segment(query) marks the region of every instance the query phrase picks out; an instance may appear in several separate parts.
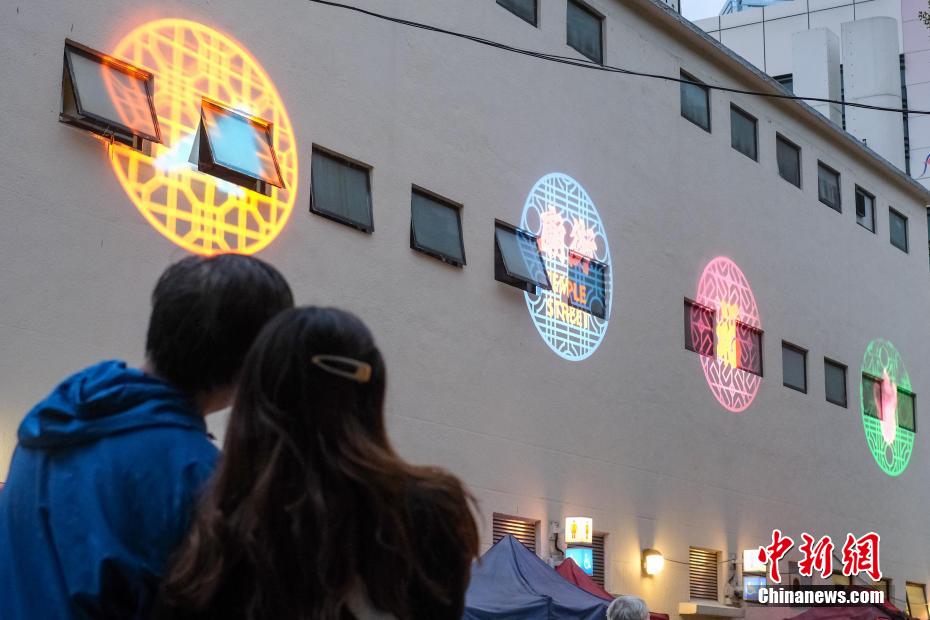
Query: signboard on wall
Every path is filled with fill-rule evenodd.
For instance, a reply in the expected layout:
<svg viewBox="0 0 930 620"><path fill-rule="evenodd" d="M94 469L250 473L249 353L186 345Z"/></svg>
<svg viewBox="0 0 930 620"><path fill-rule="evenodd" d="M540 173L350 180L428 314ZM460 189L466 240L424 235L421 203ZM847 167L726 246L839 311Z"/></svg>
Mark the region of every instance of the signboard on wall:
<svg viewBox="0 0 930 620"><path fill-rule="evenodd" d="M532 188L525 202L520 227L539 237L539 248L545 262L552 289L525 294L528 311L540 335L552 351L568 361L585 360L598 348L608 328L612 299L612 272L611 257L606 232L595 204L581 185L566 174L554 173L542 177Z"/></svg>

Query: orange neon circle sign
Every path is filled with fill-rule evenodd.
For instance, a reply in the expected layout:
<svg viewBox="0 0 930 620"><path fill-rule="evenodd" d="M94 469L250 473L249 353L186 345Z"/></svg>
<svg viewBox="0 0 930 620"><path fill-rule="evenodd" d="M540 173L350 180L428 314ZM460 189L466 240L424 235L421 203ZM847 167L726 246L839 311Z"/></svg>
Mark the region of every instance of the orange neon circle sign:
<svg viewBox="0 0 930 620"><path fill-rule="evenodd" d="M288 220L296 198L298 159L296 141L289 117L277 91L264 69L240 43L206 25L182 19L162 19L149 22L128 33L115 47L113 55L155 74L154 104L162 134L162 144L153 144L151 156L117 144L111 150L111 164L122 186L147 221L164 236L190 252L207 255L229 252L249 254L260 251L275 239ZM272 187L267 196L199 172L189 159L201 117L201 104L203 97L272 123L272 141L285 188Z"/></svg>

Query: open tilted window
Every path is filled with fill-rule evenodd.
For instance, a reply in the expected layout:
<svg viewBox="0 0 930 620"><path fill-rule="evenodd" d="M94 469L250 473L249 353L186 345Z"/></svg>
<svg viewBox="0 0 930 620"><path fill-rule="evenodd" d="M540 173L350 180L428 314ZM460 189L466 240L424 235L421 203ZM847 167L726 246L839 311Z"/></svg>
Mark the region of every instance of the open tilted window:
<svg viewBox="0 0 930 620"><path fill-rule="evenodd" d="M606 264L575 252L569 249L568 285L570 290L562 293L563 301L571 306L589 313L601 319L607 319L607 300L608 296L607 285L609 268Z"/></svg>
<svg viewBox="0 0 930 620"><path fill-rule="evenodd" d="M533 294L537 294L537 288L551 290L551 285L538 244L538 238L529 232L499 220L495 220L495 280L502 282Z"/></svg>
<svg viewBox="0 0 930 620"><path fill-rule="evenodd" d="M202 99L201 122L192 148L191 161L197 165L198 170L218 178L266 195L270 194L271 186L285 188L280 172L272 141L272 124L268 121L233 110L213 101Z"/></svg>
<svg viewBox="0 0 930 620"><path fill-rule="evenodd" d="M61 122L89 131L109 141L119 142L138 150L144 150L147 142L161 142L160 134L153 101L154 79L151 73L70 40L65 40L62 82Z"/></svg>

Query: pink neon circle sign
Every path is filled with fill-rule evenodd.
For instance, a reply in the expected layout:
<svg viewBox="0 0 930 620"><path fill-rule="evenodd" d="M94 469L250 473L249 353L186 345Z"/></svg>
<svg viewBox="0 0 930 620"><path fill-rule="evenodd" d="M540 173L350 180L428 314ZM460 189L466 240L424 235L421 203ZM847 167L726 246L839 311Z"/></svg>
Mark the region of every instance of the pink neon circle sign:
<svg viewBox="0 0 930 620"><path fill-rule="evenodd" d="M761 348L750 340L744 340L748 330L734 328L739 324L761 331L761 322L757 305L748 280L738 266L727 257L717 257L708 263L699 279L696 301L713 312L715 325L691 326L692 335L702 334L705 339L709 333L714 340L713 355L701 355L700 359L707 384L717 401L726 409L735 413L744 411L753 401L762 382L761 376L740 368L746 358L761 369ZM727 352L736 350L736 358Z"/></svg>

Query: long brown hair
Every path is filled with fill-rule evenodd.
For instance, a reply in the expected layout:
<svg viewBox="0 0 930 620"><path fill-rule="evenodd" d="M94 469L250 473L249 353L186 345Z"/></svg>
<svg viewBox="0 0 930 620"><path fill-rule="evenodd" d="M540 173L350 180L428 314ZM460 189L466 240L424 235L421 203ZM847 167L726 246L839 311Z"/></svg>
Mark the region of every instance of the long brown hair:
<svg viewBox="0 0 930 620"><path fill-rule="evenodd" d="M468 495L459 480L439 469L409 465L394 451L387 437L383 412L386 374L384 362L367 327L354 315L335 309L308 307L285 311L262 331L246 359L225 440L224 454L211 486L202 500L186 541L174 558L160 594L156 615L175 618L328 619L348 618L348 599L361 588L375 608L401 618L461 618L471 562L477 552L477 533Z"/></svg>

